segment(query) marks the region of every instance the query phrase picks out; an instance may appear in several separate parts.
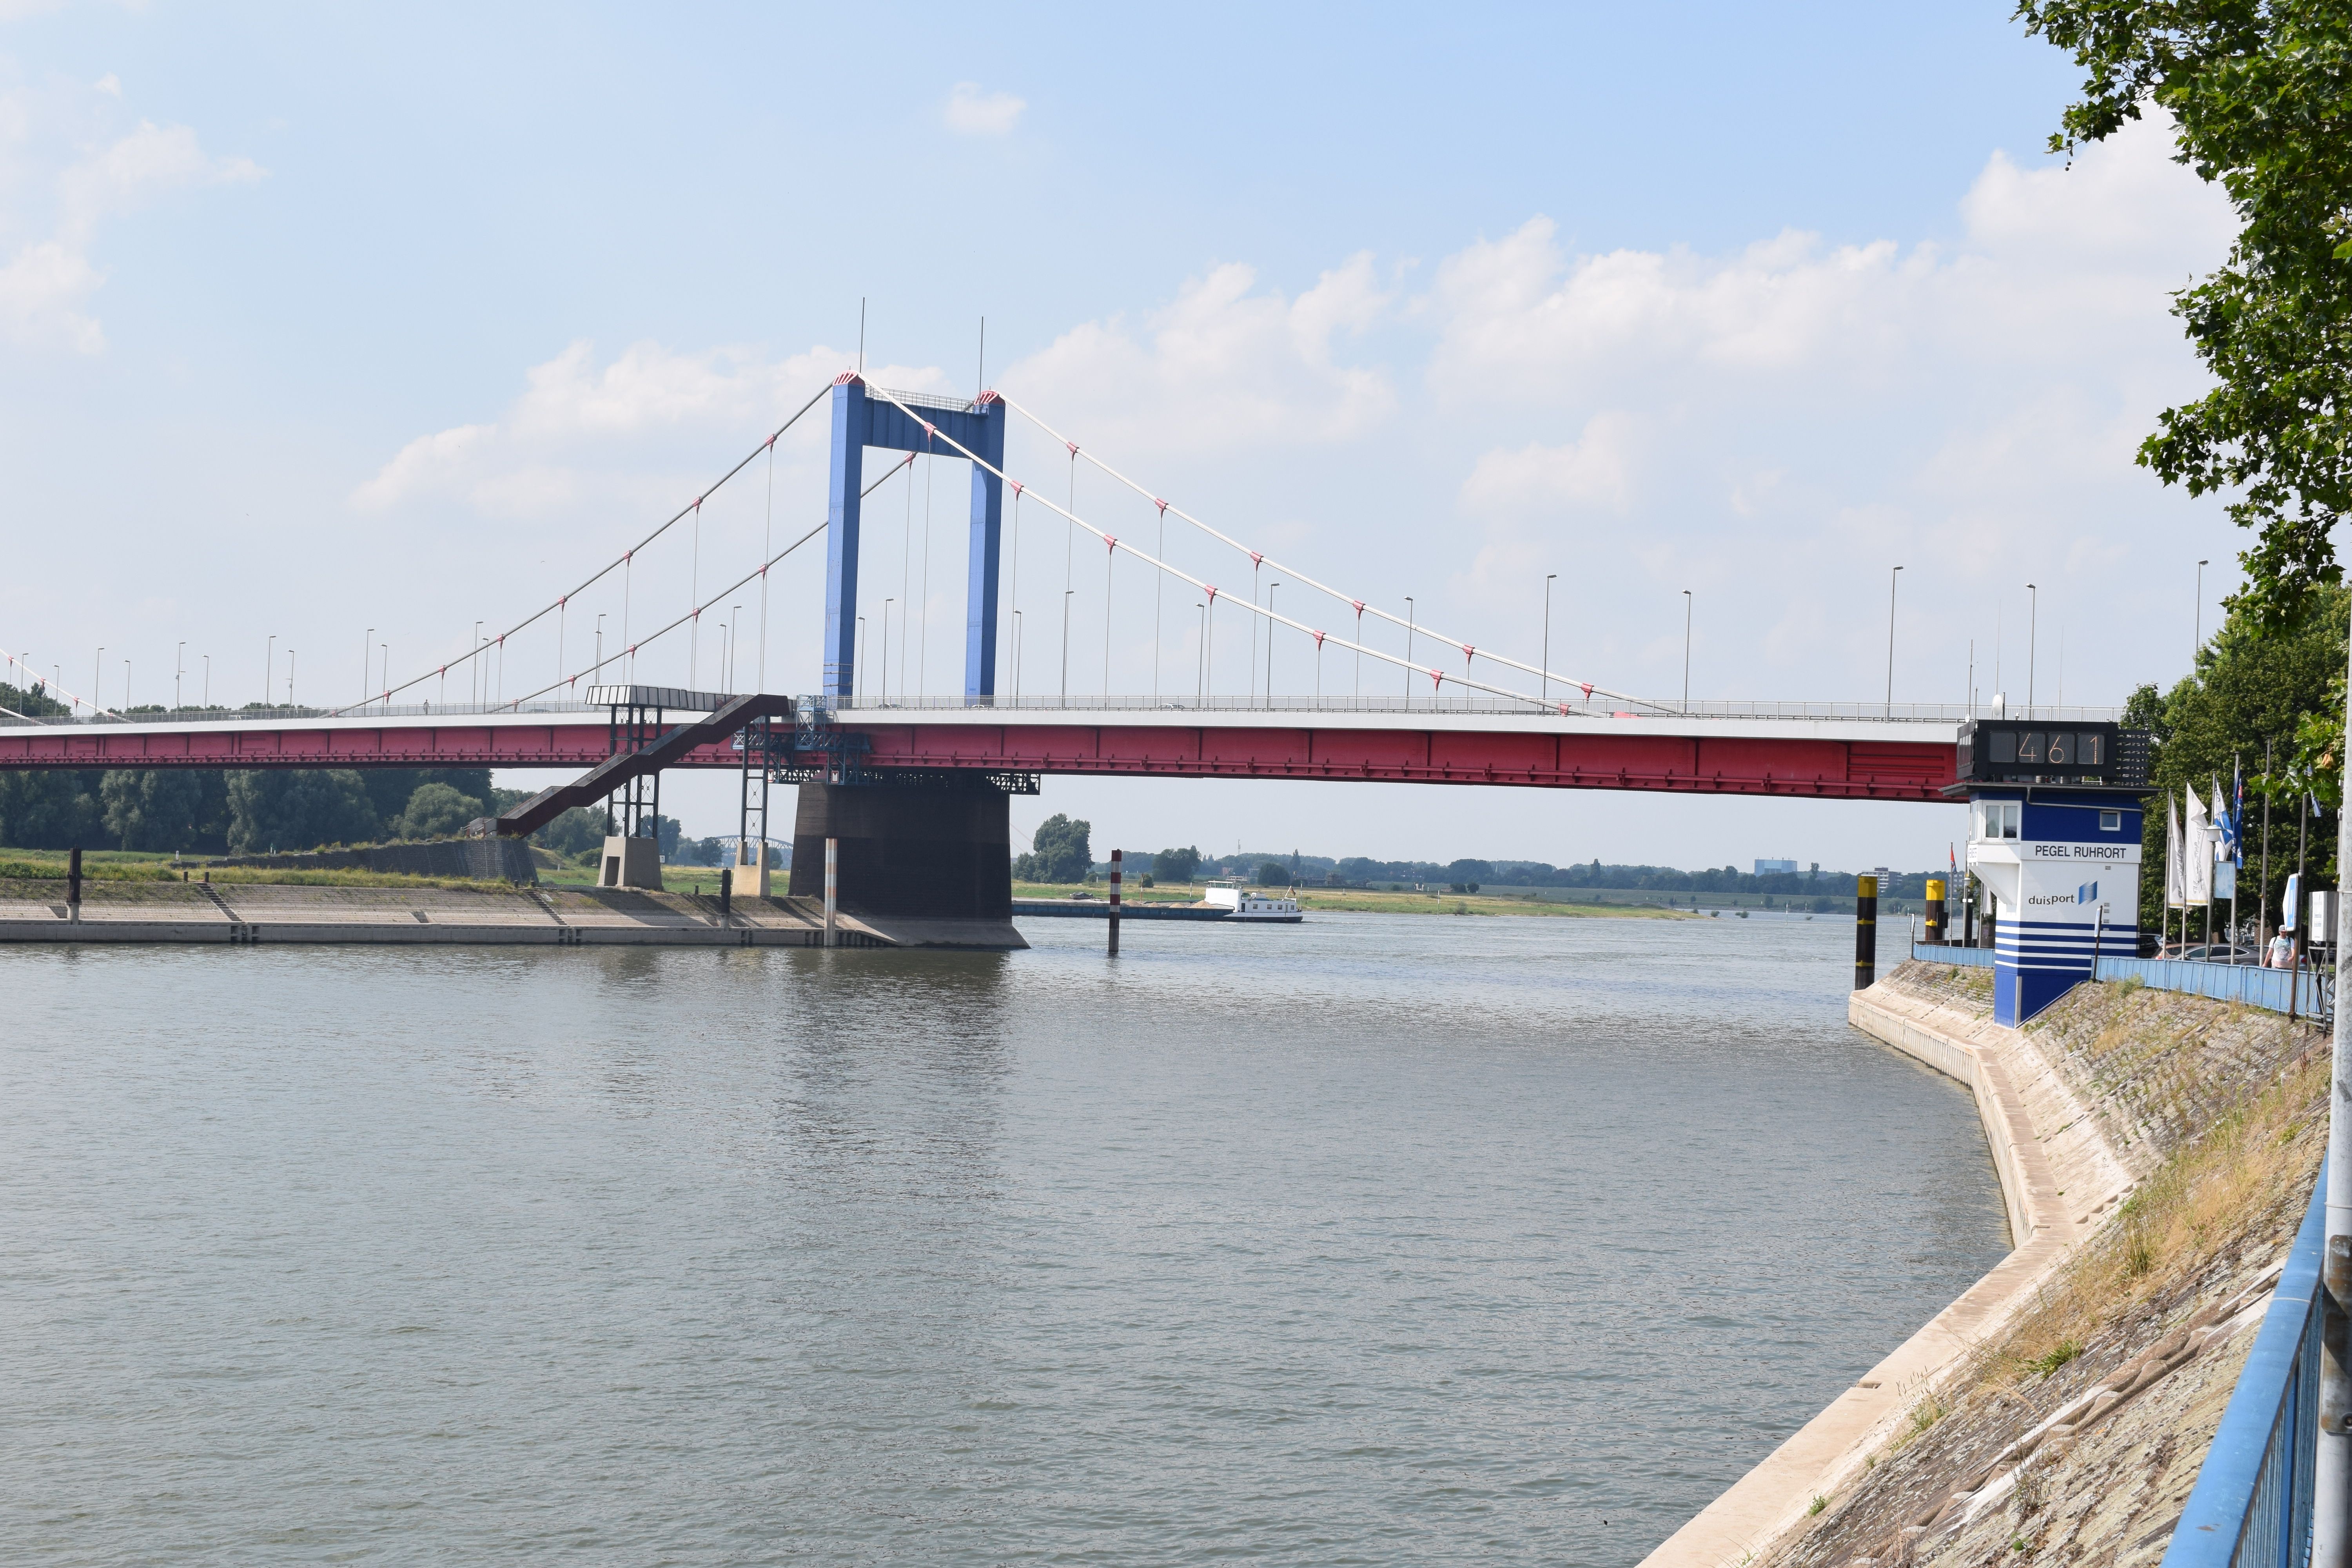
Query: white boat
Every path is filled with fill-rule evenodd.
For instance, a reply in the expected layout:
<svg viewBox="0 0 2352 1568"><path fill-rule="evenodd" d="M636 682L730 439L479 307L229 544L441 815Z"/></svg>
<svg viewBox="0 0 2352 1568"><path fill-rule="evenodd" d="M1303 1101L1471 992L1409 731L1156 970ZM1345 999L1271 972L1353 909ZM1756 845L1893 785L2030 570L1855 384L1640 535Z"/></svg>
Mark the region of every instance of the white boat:
<svg viewBox="0 0 2352 1568"><path fill-rule="evenodd" d="M1244 921L1298 923L1304 919L1296 897L1257 891L1239 879L1217 879L1209 880L1204 887L1201 907L1224 910L1228 920Z"/></svg>

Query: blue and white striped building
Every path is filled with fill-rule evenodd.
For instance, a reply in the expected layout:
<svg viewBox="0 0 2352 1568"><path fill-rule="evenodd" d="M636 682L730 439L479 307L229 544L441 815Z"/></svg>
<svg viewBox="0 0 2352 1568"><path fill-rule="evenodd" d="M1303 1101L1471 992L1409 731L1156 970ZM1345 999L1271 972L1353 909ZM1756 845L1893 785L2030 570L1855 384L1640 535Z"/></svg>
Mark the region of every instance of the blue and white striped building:
<svg viewBox="0 0 2352 1568"><path fill-rule="evenodd" d="M1983 784L1970 786L1971 829L1968 861L1981 884L1979 917L1994 922L1995 1021L2009 1027L2023 1024L2091 974L2095 957L2131 957L2138 952L2137 903L2143 811L2137 793L2113 787Z"/></svg>

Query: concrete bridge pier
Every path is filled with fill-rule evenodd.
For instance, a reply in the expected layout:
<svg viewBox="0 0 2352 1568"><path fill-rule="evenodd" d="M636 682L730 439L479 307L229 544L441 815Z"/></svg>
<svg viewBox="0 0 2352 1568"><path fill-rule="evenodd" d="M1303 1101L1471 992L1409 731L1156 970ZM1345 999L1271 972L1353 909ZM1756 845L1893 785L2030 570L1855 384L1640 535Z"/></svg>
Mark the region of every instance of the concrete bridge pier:
<svg viewBox="0 0 2352 1568"><path fill-rule="evenodd" d="M826 839L837 840L839 910L902 945L1009 949L1027 946L1012 923L1009 796L986 779L949 777L916 783L801 784L798 787L790 890L795 898L823 899Z"/></svg>

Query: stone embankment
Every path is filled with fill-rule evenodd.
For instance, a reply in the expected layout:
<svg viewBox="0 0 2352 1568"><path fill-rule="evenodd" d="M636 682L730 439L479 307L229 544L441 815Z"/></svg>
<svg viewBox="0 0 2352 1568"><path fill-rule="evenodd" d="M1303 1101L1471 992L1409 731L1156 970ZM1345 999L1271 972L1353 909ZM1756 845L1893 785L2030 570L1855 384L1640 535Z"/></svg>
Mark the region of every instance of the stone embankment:
<svg viewBox="0 0 2352 1568"><path fill-rule="evenodd" d="M691 893L479 884L474 887L316 885L110 880L87 880L77 919L63 880L0 879L0 942L95 944L182 943L437 944L817 947L824 942L822 902L807 898L735 898L723 911L715 897ZM1024 946L1010 921L916 921L837 916L837 945L861 947L930 946L1002 948Z"/></svg>
<svg viewBox="0 0 2352 1568"><path fill-rule="evenodd" d="M2018 1563L2154 1563L2159 1559L2227 1399L2310 1191L2324 1142L2325 1036L2258 1010L2121 984L2084 985L2021 1031L1991 1024L1989 973L1909 962L1851 1003L1857 1026L1972 1086L2000 1173L2017 1250L1654 1553L1651 1565L1780 1564L1790 1568Z"/></svg>

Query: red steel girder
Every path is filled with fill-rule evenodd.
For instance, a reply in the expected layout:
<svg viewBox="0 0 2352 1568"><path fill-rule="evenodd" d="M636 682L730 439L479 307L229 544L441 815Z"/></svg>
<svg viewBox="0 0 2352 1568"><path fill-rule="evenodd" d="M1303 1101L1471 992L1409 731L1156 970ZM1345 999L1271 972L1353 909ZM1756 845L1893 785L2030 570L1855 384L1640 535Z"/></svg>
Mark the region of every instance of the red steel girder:
<svg viewBox="0 0 2352 1568"><path fill-rule="evenodd" d="M1957 773L1951 743L1775 737L1251 726L920 723L892 725L853 721L843 726L870 737L869 766L998 769L1066 774L1361 780L1937 802ZM119 733L82 726L0 731L0 769L83 768L593 767L611 754L612 731L604 723L484 725L456 721L444 726L307 726L298 722L281 730L197 726L165 733ZM697 747L674 766L739 767L740 756L724 743Z"/></svg>

